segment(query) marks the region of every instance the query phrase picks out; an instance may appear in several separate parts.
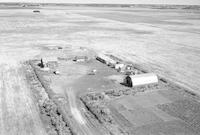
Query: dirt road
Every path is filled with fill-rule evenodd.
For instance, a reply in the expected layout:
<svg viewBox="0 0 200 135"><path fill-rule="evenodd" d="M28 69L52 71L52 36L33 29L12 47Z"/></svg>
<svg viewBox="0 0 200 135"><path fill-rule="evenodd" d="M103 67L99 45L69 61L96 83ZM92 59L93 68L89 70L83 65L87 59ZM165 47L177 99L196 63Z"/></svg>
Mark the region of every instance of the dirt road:
<svg viewBox="0 0 200 135"><path fill-rule="evenodd" d="M92 133L92 129L87 121L81 113L77 105L76 98L75 94L72 88L67 89L66 91L68 98L70 106L71 113L76 121L80 128L80 133L83 135L94 135L94 134L95 133L95 135L97 134L97 133L93 132Z"/></svg>

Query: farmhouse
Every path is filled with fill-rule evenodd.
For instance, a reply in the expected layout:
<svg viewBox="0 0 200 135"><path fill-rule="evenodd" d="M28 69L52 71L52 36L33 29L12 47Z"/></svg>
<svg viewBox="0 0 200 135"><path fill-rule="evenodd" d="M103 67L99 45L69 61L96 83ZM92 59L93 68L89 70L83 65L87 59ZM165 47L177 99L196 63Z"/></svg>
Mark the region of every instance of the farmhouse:
<svg viewBox="0 0 200 135"><path fill-rule="evenodd" d="M142 85L150 84L154 83L158 83L158 78L156 74L151 73L147 73L145 74L129 75L125 77L124 82L125 85L129 87L132 87Z"/></svg>

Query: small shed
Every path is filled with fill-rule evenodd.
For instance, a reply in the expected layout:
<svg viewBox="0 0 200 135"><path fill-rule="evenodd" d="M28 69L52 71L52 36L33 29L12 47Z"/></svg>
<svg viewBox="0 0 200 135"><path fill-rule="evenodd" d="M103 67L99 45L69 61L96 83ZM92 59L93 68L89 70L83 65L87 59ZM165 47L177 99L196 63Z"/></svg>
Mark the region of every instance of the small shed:
<svg viewBox="0 0 200 135"><path fill-rule="evenodd" d="M88 57L86 56L75 56L73 60L74 61L79 62L83 62L88 60Z"/></svg>
<svg viewBox="0 0 200 135"><path fill-rule="evenodd" d="M145 85L149 84L158 83L158 78L156 74L152 73L147 73L143 74L131 75L126 76L124 80L124 84L129 87L137 86L141 85Z"/></svg>

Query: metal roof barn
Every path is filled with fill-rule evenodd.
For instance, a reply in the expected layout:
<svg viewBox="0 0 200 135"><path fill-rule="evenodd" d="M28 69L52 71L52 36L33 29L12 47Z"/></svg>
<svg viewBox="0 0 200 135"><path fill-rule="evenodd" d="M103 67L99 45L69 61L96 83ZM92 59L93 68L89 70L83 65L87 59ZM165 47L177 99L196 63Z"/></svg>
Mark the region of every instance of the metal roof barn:
<svg viewBox="0 0 200 135"><path fill-rule="evenodd" d="M131 75L125 77L124 82L127 86L132 87L136 86L149 84L158 83L158 78L156 74L152 73L144 73L146 74Z"/></svg>
<svg viewBox="0 0 200 135"><path fill-rule="evenodd" d="M109 65L110 64L111 65L115 65L117 62L109 57L103 54L97 54L99 55L95 58L100 61L101 61L101 62L106 64Z"/></svg>

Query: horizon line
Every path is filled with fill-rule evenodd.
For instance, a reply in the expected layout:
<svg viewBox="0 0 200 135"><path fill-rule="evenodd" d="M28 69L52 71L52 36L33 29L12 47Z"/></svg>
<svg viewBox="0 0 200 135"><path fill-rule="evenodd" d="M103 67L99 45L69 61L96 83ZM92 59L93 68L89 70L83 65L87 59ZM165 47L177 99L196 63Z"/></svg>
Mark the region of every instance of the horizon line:
<svg viewBox="0 0 200 135"><path fill-rule="evenodd" d="M133 2L132 4L130 3L125 4L127 3L66 3L68 2L64 3L56 3L55 1L55 3L39 2L0 2L0 4L67 4L71 5L69 4L84 5L95 5L93 4L100 5L166 5L181 6L200 6L199 4L190 4L192 5L188 4L189 5L183 4L169 4L171 3L165 4L158 3L150 4L145 3L141 4L143 3L138 3L134 4Z"/></svg>

